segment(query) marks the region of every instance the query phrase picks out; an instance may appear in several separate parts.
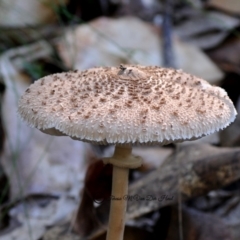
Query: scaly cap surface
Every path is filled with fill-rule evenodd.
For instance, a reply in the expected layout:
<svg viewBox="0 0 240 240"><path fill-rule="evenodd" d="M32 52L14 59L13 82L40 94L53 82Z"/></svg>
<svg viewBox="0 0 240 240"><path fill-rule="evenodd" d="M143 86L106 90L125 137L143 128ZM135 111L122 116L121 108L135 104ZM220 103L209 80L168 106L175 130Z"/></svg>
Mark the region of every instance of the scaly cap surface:
<svg viewBox="0 0 240 240"><path fill-rule="evenodd" d="M75 139L101 144L134 143L147 144L154 143L165 144L173 142L196 139L227 127L235 119L236 111L231 101L224 90L218 87L214 87L204 80L178 70L155 67L148 67L137 65L122 65L118 67L95 68L83 71L75 71L50 75L37 81L29 87L19 101L19 112L22 118L31 125L47 133L55 135L68 135Z"/></svg>

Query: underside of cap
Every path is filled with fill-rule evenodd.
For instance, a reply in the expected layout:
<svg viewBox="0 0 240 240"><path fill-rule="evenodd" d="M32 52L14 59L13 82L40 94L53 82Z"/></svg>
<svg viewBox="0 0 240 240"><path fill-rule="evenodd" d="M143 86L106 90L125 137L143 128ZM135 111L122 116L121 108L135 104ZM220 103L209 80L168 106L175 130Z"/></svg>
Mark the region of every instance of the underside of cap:
<svg viewBox="0 0 240 240"><path fill-rule="evenodd" d="M235 119L236 111L231 101L224 90L218 87L214 87L203 80L178 70L155 67L149 67L129 65L122 65L118 67L95 68L84 71L78 71L56 74L45 77L37 81L29 87L19 101L19 115L32 126L37 128L46 133L59 136L66 135L79 140L100 144L165 144L196 139L212 133L228 126Z"/></svg>

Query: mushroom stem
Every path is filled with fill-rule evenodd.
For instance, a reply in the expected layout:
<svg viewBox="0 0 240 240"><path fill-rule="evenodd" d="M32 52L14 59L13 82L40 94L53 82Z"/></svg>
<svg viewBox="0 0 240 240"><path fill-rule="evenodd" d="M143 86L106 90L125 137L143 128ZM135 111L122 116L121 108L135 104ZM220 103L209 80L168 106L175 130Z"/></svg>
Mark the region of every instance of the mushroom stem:
<svg viewBox="0 0 240 240"><path fill-rule="evenodd" d="M104 162L113 164L113 172L112 187L111 204L108 229L107 236L107 240L123 240L125 222L125 218L127 203L128 183L129 168L136 168L141 166L142 162L139 157L135 157L131 155L132 147L130 146L116 146L114 154L112 158L108 158L104 159Z"/></svg>
<svg viewBox="0 0 240 240"><path fill-rule="evenodd" d="M112 192L111 199L111 206L110 210L109 223L107 235L107 240L121 240L123 239L125 223L125 218L127 202L124 198L125 194L126 196L128 192L128 181L129 169L115 166L113 166Z"/></svg>

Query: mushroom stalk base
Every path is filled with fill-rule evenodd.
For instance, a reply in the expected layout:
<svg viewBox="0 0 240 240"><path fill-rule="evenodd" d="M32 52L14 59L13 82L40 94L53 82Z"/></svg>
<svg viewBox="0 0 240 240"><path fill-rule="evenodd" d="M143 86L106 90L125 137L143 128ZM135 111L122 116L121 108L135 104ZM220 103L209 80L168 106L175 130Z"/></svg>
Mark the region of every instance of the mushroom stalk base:
<svg viewBox="0 0 240 240"><path fill-rule="evenodd" d="M111 206L110 210L109 223L107 235L107 240L121 240L123 239L125 223L125 217L127 202L124 198L123 196L127 194L128 190L128 179L129 169L126 169L115 166L113 166L112 192L111 201Z"/></svg>
<svg viewBox="0 0 240 240"><path fill-rule="evenodd" d="M136 168L142 166L142 160L138 157L132 156L131 154L132 148L128 146L116 146L115 151L113 157L103 159L104 163L109 163L113 164L113 171L112 188L111 203L109 220L109 224L107 234L107 240L123 240L125 221L125 217L127 204L128 184L128 177L130 168Z"/></svg>

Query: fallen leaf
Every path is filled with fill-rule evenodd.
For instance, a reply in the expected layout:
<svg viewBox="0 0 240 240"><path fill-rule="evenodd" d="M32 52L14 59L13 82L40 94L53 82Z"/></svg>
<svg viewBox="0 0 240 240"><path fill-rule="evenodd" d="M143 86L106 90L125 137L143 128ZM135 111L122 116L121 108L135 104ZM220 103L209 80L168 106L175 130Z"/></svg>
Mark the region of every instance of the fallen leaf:
<svg viewBox="0 0 240 240"><path fill-rule="evenodd" d="M64 62L69 68L78 69L86 69L92 67L101 65L106 66L115 66L124 63L136 63L144 65L162 65L161 42L160 33L159 29L136 18L130 17L118 18L120 19L100 18L95 20L87 24L83 24L72 29L67 29L63 38L59 39L57 45L59 53ZM223 73L218 68L199 48L182 42L174 38L174 47L176 58L177 67L182 69L187 72L205 79L213 83L215 83L223 77ZM192 56L194 56L194 61L192 61Z"/></svg>
<svg viewBox="0 0 240 240"><path fill-rule="evenodd" d="M29 61L51 55L51 48L44 42L40 42L15 49L10 50L0 57L0 70L6 89L4 93L2 110L3 125L6 136L3 151L1 154L1 163L8 178L10 183L11 195L11 200L26 196L33 193L67 194L79 199L79 191L83 185L84 177L87 165L86 159L88 159L91 152L88 144L78 141L74 141L67 137L55 137L44 134L37 129L33 129L26 125L17 115L18 97L25 91L31 81L21 74L19 70L23 65L23 61Z"/></svg>

